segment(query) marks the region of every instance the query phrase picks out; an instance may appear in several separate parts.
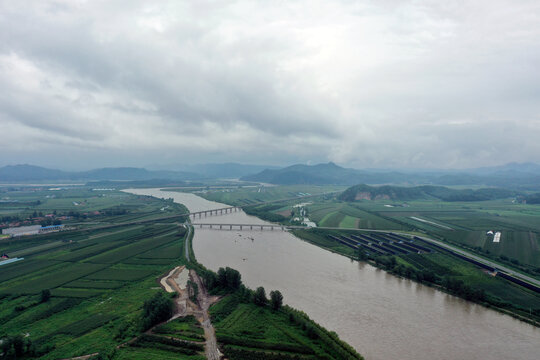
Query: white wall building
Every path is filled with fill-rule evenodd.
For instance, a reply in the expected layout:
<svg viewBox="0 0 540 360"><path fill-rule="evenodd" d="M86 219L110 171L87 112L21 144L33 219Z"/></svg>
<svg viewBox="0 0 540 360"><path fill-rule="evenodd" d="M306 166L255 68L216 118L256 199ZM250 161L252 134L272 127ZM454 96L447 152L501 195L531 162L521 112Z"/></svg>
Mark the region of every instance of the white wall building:
<svg viewBox="0 0 540 360"><path fill-rule="evenodd" d="M41 228L41 225L34 225L30 226L26 226L11 228L7 228L2 230L2 234L8 235L12 235L13 237L29 235L34 235L39 233Z"/></svg>

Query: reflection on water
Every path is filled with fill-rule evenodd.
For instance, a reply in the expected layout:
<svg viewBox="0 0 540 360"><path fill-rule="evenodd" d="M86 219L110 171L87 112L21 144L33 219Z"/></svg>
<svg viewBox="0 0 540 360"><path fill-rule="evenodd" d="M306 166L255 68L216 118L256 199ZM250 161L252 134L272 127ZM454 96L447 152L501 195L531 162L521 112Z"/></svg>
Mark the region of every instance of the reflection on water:
<svg viewBox="0 0 540 360"><path fill-rule="evenodd" d="M368 359L537 359L540 352L540 330L512 318L408 280L398 278L364 263L359 263L316 247L280 230L257 230L249 231L206 229L196 228L193 246L196 257L204 265L214 270L222 266L230 266L240 271L244 282L250 287L264 286L268 292L277 288L283 293L285 302L308 313L313 319L330 330L335 331ZM133 193L172 198L194 211L223 207L225 205L207 201L192 194L172 192L161 192L156 189L135 189ZM262 224L266 222L239 212L198 219L195 222Z"/></svg>

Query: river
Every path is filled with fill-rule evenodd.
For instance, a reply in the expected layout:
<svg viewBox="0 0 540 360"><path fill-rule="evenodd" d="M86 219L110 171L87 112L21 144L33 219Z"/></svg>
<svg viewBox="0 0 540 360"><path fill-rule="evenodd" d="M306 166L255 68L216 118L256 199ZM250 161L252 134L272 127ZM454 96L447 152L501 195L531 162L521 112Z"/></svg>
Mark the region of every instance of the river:
<svg viewBox="0 0 540 360"><path fill-rule="evenodd" d="M252 289L263 285L267 292L276 289L283 293L285 303L304 311L317 322L336 333L355 348L368 360L387 360L394 359L409 360L456 359L463 360L518 359L531 360L540 358L540 329L508 316L405 279L398 278L368 264L354 261L322 249L299 239L286 231L276 230L225 230L196 228L193 243L194 252L198 261L214 271L221 267L229 266L241 272L243 282ZM228 205L208 201L193 194L149 189L129 189L131 193L167 198L183 204L192 212L220 208ZM197 218L193 222L222 223L264 224L266 222L239 211L226 214Z"/></svg>

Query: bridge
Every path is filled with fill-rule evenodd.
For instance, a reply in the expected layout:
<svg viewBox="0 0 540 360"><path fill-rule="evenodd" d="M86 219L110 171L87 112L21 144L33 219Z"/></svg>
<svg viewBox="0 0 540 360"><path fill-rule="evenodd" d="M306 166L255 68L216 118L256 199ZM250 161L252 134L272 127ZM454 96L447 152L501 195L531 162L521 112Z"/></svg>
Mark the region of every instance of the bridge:
<svg viewBox="0 0 540 360"><path fill-rule="evenodd" d="M275 224L241 224L237 223L233 224L229 223L191 223L192 226L197 226L200 228L221 229L219 230L225 229L234 230L232 229L243 230L263 230L265 229L269 230L273 230L277 229L279 230L296 229L294 228L302 229L300 228L306 229L306 227L304 226L277 225Z"/></svg>
<svg viewBox="0 0 540 360"><path fill-rule="evenodd" d="M204 214L204 216L213 215L220 215L241 210L241 207L233 206L221 208L216 209L204 210L196 212L191 212L187 214L182 214L177 216L184 216L188 215L190 217L197 218L197 214L200 219Z"/></svg>

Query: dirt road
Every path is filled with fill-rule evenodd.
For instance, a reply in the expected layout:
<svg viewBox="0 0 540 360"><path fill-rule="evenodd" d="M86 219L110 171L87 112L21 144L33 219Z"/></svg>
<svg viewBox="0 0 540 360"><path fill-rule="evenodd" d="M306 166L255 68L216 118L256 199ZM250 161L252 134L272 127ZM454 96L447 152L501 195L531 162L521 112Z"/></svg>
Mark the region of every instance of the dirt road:
<svg viewBox="0 0 540 360"><path fill-rule="evenodd" d="M198 274L194 270L190 270L190 277L197 285L199 290L197 299L200 311L197 317L204 330L206 340L205 349L205 354L208 360L217 360L221 359L222 355L218 347L214 328L209 317L208 310L211 305L219 301L219 297L208 295L207 290Z"/></svg>
<svg viewBox="0 0 540 360"><path fill-rule="evenodd" d="M208 360L217 360L221 359L222 355L218 347L214 328L211 322L208 311L209 307L221 299L217 296L210 296L207 291L202 280L195 270L189 270L189 277L193 282L197 284L198 290L197 303L192 302L189 298L189 293L188 289L183 289L179 287L176 279L182 271L188 271L183 265L170 271L167 275L160 279L160 283L166 292L177 292L178 295L175 300L176 306L176 311L171 320L181 317L192 315L198 320L204 330L205 338L205 354Z"/></svg>

